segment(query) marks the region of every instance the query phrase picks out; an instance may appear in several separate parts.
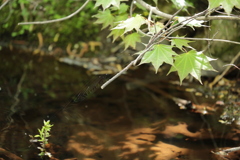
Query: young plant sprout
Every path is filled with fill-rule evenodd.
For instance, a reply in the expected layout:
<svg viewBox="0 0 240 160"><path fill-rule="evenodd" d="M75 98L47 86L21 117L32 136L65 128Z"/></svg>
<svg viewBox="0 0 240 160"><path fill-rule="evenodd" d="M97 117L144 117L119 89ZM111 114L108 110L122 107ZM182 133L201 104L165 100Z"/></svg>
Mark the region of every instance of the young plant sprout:
<svg viewBox="0 0 240 160"><path fill-rule="evenodd" d="M41 146L39 147L37 147L41 152L40 151L39 156L43 157L44 156L52 157L51 153L46 151L46 146L48 143L48 137L50 137L50 133L49 133L53 125L52 123L51 125L49 120L47 121L44 120L43 122L44 124L41 129L38 129L39 133L39 135L35 135L34 137L32 136L30 136L34 138L33 139L29 141L34 142L39 142ZM37 138L39 139L34 139Z"/></svg>

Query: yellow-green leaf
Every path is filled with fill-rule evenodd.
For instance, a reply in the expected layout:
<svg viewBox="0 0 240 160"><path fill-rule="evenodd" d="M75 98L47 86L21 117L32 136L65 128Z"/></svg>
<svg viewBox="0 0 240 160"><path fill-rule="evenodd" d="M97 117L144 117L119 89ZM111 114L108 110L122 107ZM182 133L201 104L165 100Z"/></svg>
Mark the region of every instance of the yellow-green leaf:
<svg viewBox="0 0 240 160"><path fill-rule="evenodd" d="M114 21L114 17L111 13L109 9L108 9L104 11L98 11L100 12L92 17L96 17L97 19L98 20L94 23L101 24L103 25L102 29L103 29L109 26L109 25L112 26Z"/></svg>
<svg viewBox="0 0 240 160"><path fill-rule="evenodd" d="M135 33L130 34L126 36L123 40L123 41L125 45L125 49L129 47L130 46L134 48L136 47L136 43L139 42L141 42L140 35L139 34L135 32Z"/></svg>
<svg viewBox="0 0 240 160"><path fill-rule="evenodd" d="M129 7L129 5L124 4L126 3L121 3L119 9L118 14L121 14L126 13Z"/></svg>
<svg viewBox="0 0 240 160"><path fill-rule="evenodd" d="M212 9L217 7L221 5L222 5L222 6L227 14L230 15L231 12L234 6L238 8L240 8L240 0L208 0L209 2L209 9Z"/></svg>
<svg viewBox="0 0 240 160"><path fill-rule="evenodd" d="M97 0L95 6L96 7L101 6L101 4L103 8L105 11L105 9L110 7L112 5L117 7L118 8L119 8L120 2L120 1L124 1L122 0Z"/></svg>
<svg viewBox="0 0 240 160"><path fill-rule="evenodd" d="M157 73L157 72L159 68L163 63L164 62L173 65L173 55L178 55L173 51L172 50L172 46L163 44L157 44L159 45L155 45L153 50L151 51L146 52L141 60L140 64L147 63L152 63Z"/></svg>
<svg viewBox="0 0 240 160"><path fill-rule="evenodd" d="M145 18L140 15L136 15L135 17L128 18L128 19L124 21L120 21L120 23L115 27L112 29L125 29L125 32L123 33L125 33L134 29L136 29L137 32L141 26L142 25L145 23L146 23Z"/></svg>
<svg viewBox="0 0 240 160"><path fill-rule="evenodd" d="M118 29L116 30L112 30L110 34L109 33L108 37L113 36L113 43L118 37L122 37L123 39L124 29Z"/></svg>
<svg viewBox="0 0 240 160"><path fill-rule="evenodd" d="M194 41L191 41L183 39L172 39L171 41L171 45L174 46L175 46L181 50L183 50L183 47L187 47L190 48L192 47L188 45L190 44L187 44L192 42Z"/></svg>
<svg viewBox="0 0 240 160"><path fill-rule="evenodd" d="M174 59L175 59L174 65L172 66L168 74L171 72L176 71L177 71L180 78L180 83L182 83L183 79L187 77L188 74L190 74L195 78L201 83L201 70L211 70L215 71L212 67L209 61L216 60L206 56L201 52L198 52L194 50L192 50L188 52L175 57Z"/></svg>

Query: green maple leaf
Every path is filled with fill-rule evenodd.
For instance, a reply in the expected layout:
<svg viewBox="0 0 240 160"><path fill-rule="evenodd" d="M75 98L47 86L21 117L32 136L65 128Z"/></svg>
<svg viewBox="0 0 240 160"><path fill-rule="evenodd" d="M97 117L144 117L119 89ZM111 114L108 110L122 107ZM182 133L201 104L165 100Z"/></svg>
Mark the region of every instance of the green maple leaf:
<svg viewBox="0 0 240 160"><path fill-rule="evenodd" d="M98 18L96 22L94 23L101 24L103 25L102 29L103 29L109 26L109 25L112 26L114 21L114 17L111 13L109 9L108 9L104 11L101 11L97 14L92 17L94 17Z"/></svg>
<svg viewBox="0 0 240 160"><path fill-rule="evenodd" d="M174 45L178 48L183 51L183 46L190 48L192 47L188 45L190 44L187 44L192 42L194 41L191 41L183 39L172 39L171 41L171 45L174 46Z"/></svg>
<svg viewBox="0 0 240 160"><path fill-rule="evenodd" d="M130 34L126 36L123 40L123 41L125 45L125 49L129 47L130 46L134 48L136 47L136 43L139 42L141 42L141 39L139 34L135 32L135 33Z"/></svg>
<svg viewBox="0 0 240 160"><path fill-rule="evenodd" d="M198 52L194 50L192 50L188 52L175 57L175 61L168 74L171 72L176 71L177 71L180 78L180 83L182 83L183 79L187 77L188 74L190 74L195 78L201 83L201 70L210 70L215 71L212 67L209 61L216 60L206 56L201 52Z"/></svg>
<svg viewBox="0 0 240 160"><path fill-rule="evenodd" d="M124 29L119 29L117 30L112 30L110 34L109 33L108 37L113 36L113 42L119 37L123 37L124 31Z"/></svg>
<svg viewBox="0 0 240 160"><path fill-rule="evenodd" d="M95 7L99 7L98 6L102 5L102 6L104 10L112 5L117 7L118 8L119 8L120 2L121 1L125 1L123 0L97 0L95 6Z"/></svg>
<svg viewBox="0 0 240 160"><path fill-rule="evenodd" d="M119 9L118 14L121 14L126 13L129 7L129 5L124 4L126 3L121 3Z"/></svg>
<svg viewBox="0 0 240 160"><path fill-rule="evenodd" d="M138 31L142 24L146 23L145 19L143 19L145 18L139 15L135 15L137 16L129 18L128 19L124 21L120 21L120 23L115 27L112 29L125 29L125 32L123 33L125 33L134 29L136 29Z"/></svg>
<svg viewBox="0 0 240 160"><path fill-rule="evenodd" d="M156 45L155 45L153 50L151 51L146 52L141 60L140 64L147 63L152 63L157 73L157 72L159 68L163 63L164 62L173 65L173 55L178 55L173 51L172 50L172 46L168 45L160 44Z"/></svg>
<svg viewBox="0 0 240 160"><path fill-rule="evenodd" d="M209 9L212 9L217 7L221 5L220 4L221 0L208 0L209 2Z"/></svg>
<svg viewBox="0 0 240 160"><path fill-rule="evenodd" d="M234 6L238 7L239 9L240 7L240 0L222 0L221 4L223 7L225 11L229 16Z"/></svg>
<svg viewBox="0 0 240 160"><path fill-rule="evenodd" d="M233 7L236 6L234 7L240 8L240 1L238 0L208 0L209 2L209 9L212 9L217 7L221 5L222 5L222 6L227 14L230 15L231 12Z"/></svg>
<svg viewBox="0 0 240 160"><path fill-rule="evenodd" d="M113 21L117 22L125 20L128 18L128 14L119 14L121 15L116 15L115 18L115 20ZM115 23L114 25L116 26Z"/></svg>

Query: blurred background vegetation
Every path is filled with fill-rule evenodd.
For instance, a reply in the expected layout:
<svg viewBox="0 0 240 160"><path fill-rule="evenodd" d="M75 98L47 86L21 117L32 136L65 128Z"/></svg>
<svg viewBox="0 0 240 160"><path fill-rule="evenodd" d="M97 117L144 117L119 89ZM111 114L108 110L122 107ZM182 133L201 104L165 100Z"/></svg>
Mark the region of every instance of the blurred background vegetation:
<svg viewBox="0 0 240 160"><path fill-rule="evenodd" d="M101 31L102 25L93 22L97 20L95 16L101 9L94 7L96 1L91 1L82 11L73 17L64 21L54 23L37 25L16 25L20 22L28 22L49 20L61 18L65 17L71 14L81 7L85 1L81 0L61 0L57 1L47 0L37 0L33 1L29 0L12 0L0 10L1 15L0 20L0 36L2 41L7 42L13 40L22 40L38 44L39 36L36 34L41 33L45 47L52 44L65 48L70 43L74 45L80 42L99 41L102 43L111 43L112 38L106 38L110 32L109 28ZM238 29L240 26L240 22L235 21L215 20L216 21L207 22L207 25L212 27L190 29L192 28L187 28L175 34L176 35L192 37L219 38L236 41L240 41L240 33ZM220 58L229 61L238 51L238 45L220 42L213 42L210 44L205 41L199 41L196 43L191 43L193 47L199 50L202 50L209 46L208 54L216 58ZM180 13L183 15L190 15L202 11L208 7L208 0L203 0L199 1L193 0L188 0L189 7L187 12ZM177 9L171 1L159 0L158 3L158 7L164 12L171 14L175 13ZM138 6L135 11L137 11L144 16L147 16L149 12ZM146 2L154 6L156 1L148 0ZM240 10L234 9L232 13L238 14ZM131 4L130 1L126 1L127 6ZM164 22L168 20L160 20ZM110 44L108 48L112 47ZM129 13L129 10L125 12Z"/></svg>
<svg viewBox="0 0 240 160"><path fill-rule="evenodd" d="M42 21L61 18L69 15L81 7L84 1L68 0L67 1L63 0L58 1L46 0L39 0L35 1L27 0L14 0L9 2L6 6L2 8L0 21L1 25L0 36L9 39L23 39L31 41L37 41L37 33L40 31L44 38L44 42L48 44L55 42L60 45L73 42L79 41L100 40L96 35L100 30L101 27L94 23L92 16L97 13L97 8L94 8L94 2L91 1L85 8L84 10L75 16L70 19L60 22L53 23L40 25L16 25L20 22Z"/></svg>

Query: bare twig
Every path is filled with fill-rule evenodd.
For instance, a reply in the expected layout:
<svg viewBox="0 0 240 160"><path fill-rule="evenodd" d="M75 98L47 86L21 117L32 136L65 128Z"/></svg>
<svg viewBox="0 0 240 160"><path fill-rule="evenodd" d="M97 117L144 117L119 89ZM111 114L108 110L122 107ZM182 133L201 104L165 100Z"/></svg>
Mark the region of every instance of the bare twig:
<svg viewBox="0 0 240 160"><path fill-rule="evenodd" d="M240 147L232 147L234 148L224 149L226 150L221 150L216 152L212 151L211 152L222 157L222 158L226 159L226 158L222 156L226 156L229 154L227 153L238 151L240 150Z"/></svg>
<svg viewBox="0 0 240 160"><path fill-rule="evenodd" d="M109 84L121 75L126 71L133 65L134 61L131 61L127 66L114 76L106 82L101 86L101 89L103 89Z"/></svg>
<svg viewBox="0 0 240 160"><path fill-rule="evenodd" d="M197 20L240 20L240 16L200 16L195 19ZM152 12L161 17L169 19L173 17L173 15L165 13L159 10L155 7L153 7L152 11ZM136 0L136 2L143 6L145 8L149 10L152 8L152 6L148 4L142 0ZM186 17L182 16L185 18L189 18L190 17ZM175 20L175 17L174 18Z"/></svg>
<svg viewBox="0 0 240 160"><path fill-rule="evenodd" d="M129 12L130 16L131 18L132 16L133 10L133 6L135 2L134 0L133 0L130 6L130 14Z"/></svg>
<svg viewBox="0 0 240 160"><path fill-rule="evenodd" d="M227 64L222 67L227 66L232 66L238 69L239 71L240 69L237 65L233 64Z"/></svg>
<svg viewBox="0 0 240 160"><path fill-rule="evenodd" d="M154 8L151 8L148 16L148 28L150 31L151 22L152 10Z"/></svg>
<svg viewBox="0 0 240 160"><path fill-rule="evenodd" d="M189 40L204 41L209 41L222 42L231 43L240 45L240 42L228 40L221 39L217 39L205 38L197 38L183 37L167 37L170 39L185 39Z"/></svg>
<svg viewBox="0 0 240 160"><path fill-rule="evenodd" d="M223 150L221 151L228 153L240 150L240 147L234 147L232 148L231 148Z"/></svg>
<svg viewBox="0 0 240 160"><path fill-rule="evenodd" d="M1 10L10 0L6 0L0 7L0 11Z"/></svg>
<svg viewBox="0 0 240 160"><path fill-rule="evenodd" d="M162 12L155 7L152 6L141 0L136 0L136 2L143 6L145 8L149 10L152 8L152 12L158 15L159 16L169 19L173 17L171 16L173 15Z"/></svg>
<svg viewBox="0 0 240 160"><path fill-rule="evenodd" d="M91 0L87 0L78 10L71 14L65 17L58 19L44 21L30 22L24 22L18 23L18 25L22 25L35 24L44 24L57 22L66 20L72 17L81 11Z"/></svg>
<svg viewBox="0 0 240 160"><path fill-rule="evenodd" d="M165 38L165 39L163 39L159 42L161 42L167 38L168 37L174 32L180 29L184 26L186 25L193 20L195 20L193 19L208 12L208 10L204 10L206 11L203 11L194 15L193 16L186 19L185 20L178 23L172 26L171 26L163 32L161 34L161 31L158 32L151 41L150 43L149 41L149 45L154 42L161 37L162 37L163 34ZM180 10L176 12L170 20L174 19L174 16L184 8L181 8ZM167 26L166 24L164 28L167 28ZM167 24L171 22L169 20L169 22Z"/></svg>
<svg viewBox="0 0 240 160"><path fill-rule="evenodd" d="M150 45L152 41L153 42L155 38L157 38L168 26L172 21L173 19L184 7L183 7L175 13L168 21L164 27L155 35L153 36L149 42ZM177 26L175 25L171 27ZM172 27L167 28L169 29Z"/></svg>

